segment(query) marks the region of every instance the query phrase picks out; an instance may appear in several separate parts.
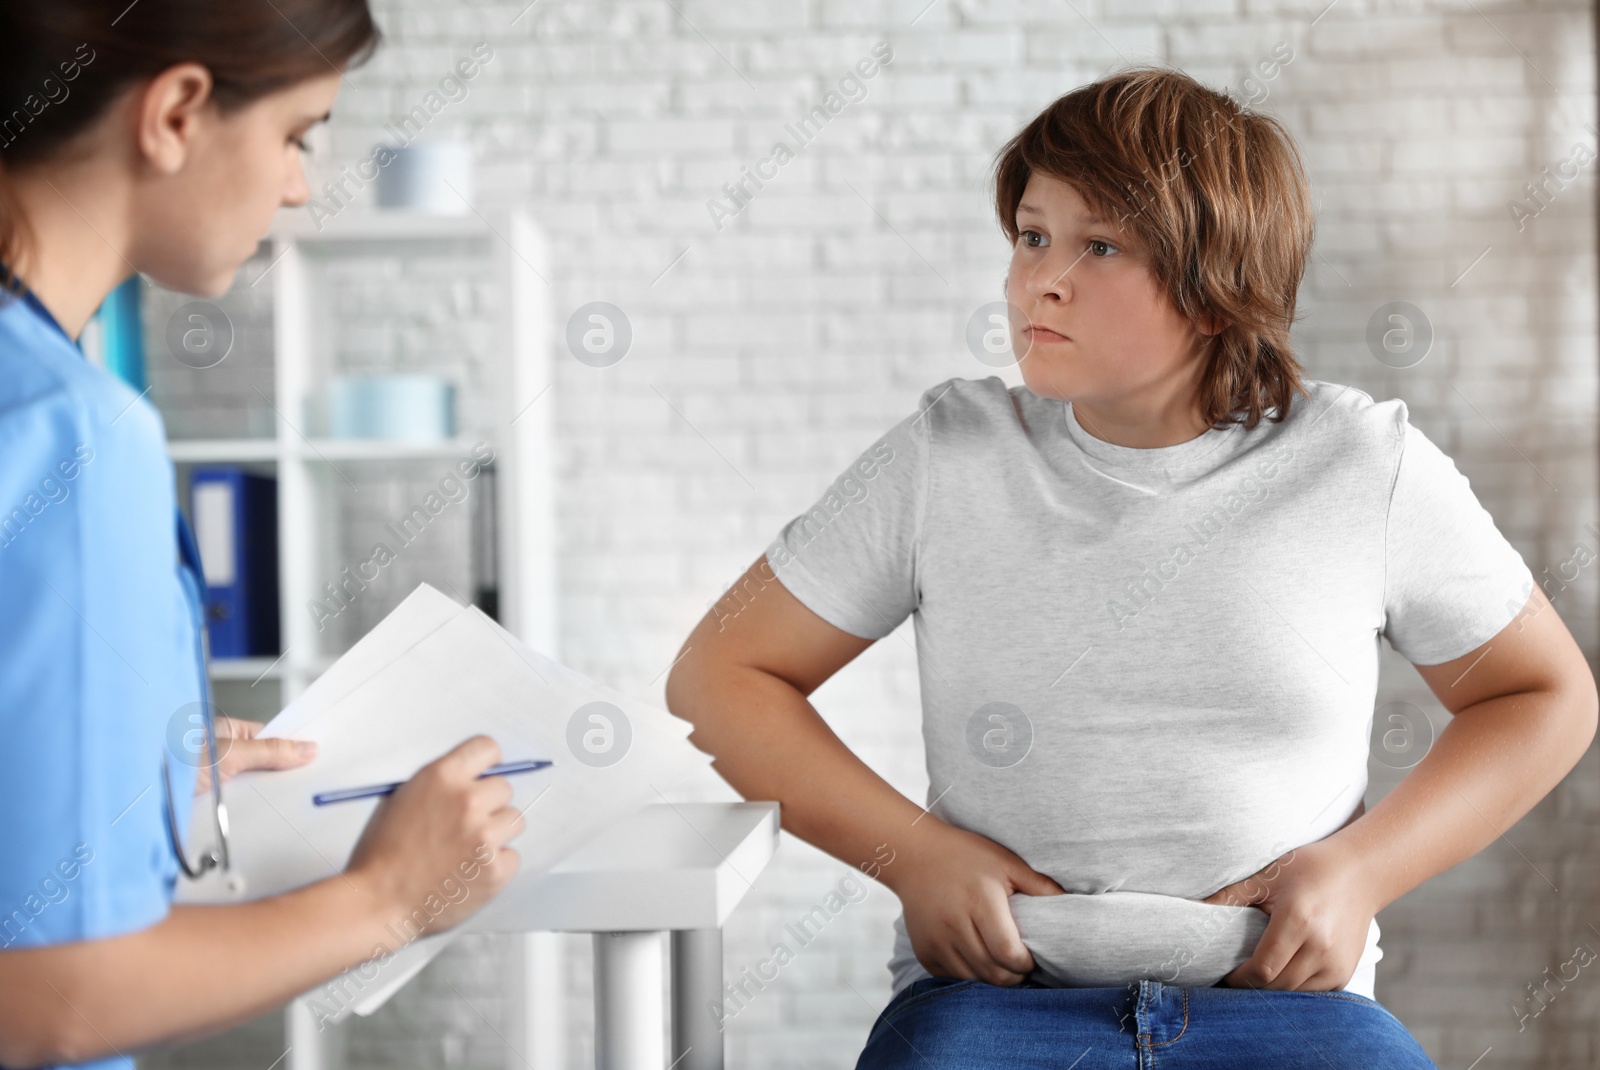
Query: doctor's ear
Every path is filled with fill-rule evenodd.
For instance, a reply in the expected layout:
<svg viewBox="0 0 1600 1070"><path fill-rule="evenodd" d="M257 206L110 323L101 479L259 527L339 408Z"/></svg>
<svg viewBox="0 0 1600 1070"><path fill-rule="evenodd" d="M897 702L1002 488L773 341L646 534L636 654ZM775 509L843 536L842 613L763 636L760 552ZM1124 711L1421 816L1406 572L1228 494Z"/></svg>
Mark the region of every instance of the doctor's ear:
<svg viewBox="0 0 1600 1070"><path fill-rule="evenodd" d="M221 121L213 99L213 76L205 66L191 61L170 66L133 91L132 107L135 138L139 152L160 174L171 175L181 170L203 125Z"/></svg>

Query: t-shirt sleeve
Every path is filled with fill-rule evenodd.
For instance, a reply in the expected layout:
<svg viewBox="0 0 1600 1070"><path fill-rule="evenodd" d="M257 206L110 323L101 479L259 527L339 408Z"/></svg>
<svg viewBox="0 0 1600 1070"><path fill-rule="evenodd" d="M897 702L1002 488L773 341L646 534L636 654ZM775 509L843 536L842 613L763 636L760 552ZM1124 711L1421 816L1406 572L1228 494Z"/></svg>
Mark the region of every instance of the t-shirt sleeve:
<svg viewBox="0 0 1600 1070"><path fill-rule="evenodd" d="M767 561L781 582L797 599L835 627L862 638L879 639L891 633L919 605L917 577L918 552L929 478L929 395L924 395L921 406L873 443L835 479L811 507L788 522L767 549Z"/></svg>
<svg viewBox="0 0 1600 1070"><path fill-rule="evenodd" d="M1459 658L1494 637L1516 617L1532 592L1533 576L1518 552L1501 533L1452 460L1407 420L1404 425L1404 441L1390 501L1385 538L1384 635L1396 651L1414 664L1433 665Z"/></svg>

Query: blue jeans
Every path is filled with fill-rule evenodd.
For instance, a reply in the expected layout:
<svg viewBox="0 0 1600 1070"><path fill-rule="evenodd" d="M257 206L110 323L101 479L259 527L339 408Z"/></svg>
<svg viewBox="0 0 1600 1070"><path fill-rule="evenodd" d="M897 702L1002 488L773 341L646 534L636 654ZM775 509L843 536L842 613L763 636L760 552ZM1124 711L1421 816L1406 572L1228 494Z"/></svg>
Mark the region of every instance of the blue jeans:
<svg viewBox="0 0 1600 1070"><path fill-rule="evenodd" d="M1146 979L1123 987L1095 988L999 987L972 980L935 978L916 981L895 996L876 1020L856 1070L949 1070L1031 1068L1058 1070L1325 1070L1437 1070L1418 1043L1383 1005L1349 991L1306 992L1219 987L1180 987Z"/></svg>

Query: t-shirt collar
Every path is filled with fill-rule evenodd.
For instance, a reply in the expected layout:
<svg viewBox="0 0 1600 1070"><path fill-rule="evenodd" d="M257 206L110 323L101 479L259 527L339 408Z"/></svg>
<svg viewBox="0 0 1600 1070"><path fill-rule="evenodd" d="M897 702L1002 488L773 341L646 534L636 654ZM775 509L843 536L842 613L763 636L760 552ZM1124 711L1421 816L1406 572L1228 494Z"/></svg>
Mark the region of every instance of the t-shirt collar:
<svg viewBox="0 0 1600 1070"><path fill-rule="evenodd" d="M1068 435L1081 451L1105 464L1136 469L1185 469L1205 462L1219 446L1234 440L1241 427L1237 424L1211 428L1195 438L1171 446L1148 448L1128 447L1108 442L1093 435L1080 424L1070 402L1062 401L1061 413Z"/></svg>

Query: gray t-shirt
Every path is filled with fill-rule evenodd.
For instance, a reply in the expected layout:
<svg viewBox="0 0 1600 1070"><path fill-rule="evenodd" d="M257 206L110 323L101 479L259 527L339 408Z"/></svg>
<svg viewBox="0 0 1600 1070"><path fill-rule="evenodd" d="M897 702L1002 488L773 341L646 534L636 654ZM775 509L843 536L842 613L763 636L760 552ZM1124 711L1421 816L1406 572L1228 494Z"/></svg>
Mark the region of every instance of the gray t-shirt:
<svg viewBox="0 0 1600 1070"><path fill-rule="evenodd" d="M766 552L784 587L830 624L863 638L883 638L914 613L931 813L1001 843L1073 895L1011 898L1013 913L1045 984L1114 986L1145 978L1190 985L1212 984L1248 958L1268 921L1261 909L1197 903L1301 845L1329 836L1357 814L1365 794L1381 635L1413 664L1435 664L1467 654L1513 620L1532 590L1533 577L1448 457L1409 422L1403 401L1376 402L1359 389L1310 380L1284 422L1213 429L1178 446L1127 448L1090 436L1068 404L992 378L942 382L830 486L816 505L787 524ZM896 991L923 976L899 918L891 967ZM1349 989L1371 997L1379 950L1376 920Z"/></svg>

